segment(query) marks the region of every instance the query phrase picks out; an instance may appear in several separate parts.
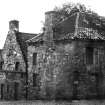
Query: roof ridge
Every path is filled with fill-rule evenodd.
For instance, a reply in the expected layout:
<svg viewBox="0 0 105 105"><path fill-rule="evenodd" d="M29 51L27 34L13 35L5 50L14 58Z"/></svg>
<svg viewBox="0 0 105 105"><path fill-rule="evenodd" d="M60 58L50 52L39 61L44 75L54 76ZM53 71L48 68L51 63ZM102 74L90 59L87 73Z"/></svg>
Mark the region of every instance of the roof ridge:
<svg viewBox="0 0 105 105"><path fill-rule="evenodd" d="M17 33L29 34L36 35L36 33L32 33L24 32L19 32Z"/></svg>

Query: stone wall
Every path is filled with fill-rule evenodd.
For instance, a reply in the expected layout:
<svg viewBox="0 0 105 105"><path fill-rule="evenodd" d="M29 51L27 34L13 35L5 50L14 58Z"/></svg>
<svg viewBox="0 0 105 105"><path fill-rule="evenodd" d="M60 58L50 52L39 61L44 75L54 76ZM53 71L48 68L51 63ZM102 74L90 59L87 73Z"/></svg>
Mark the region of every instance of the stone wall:
<svg viewBox="0 0 105 105"><path fill-rule="evenodd" d="M3 58L4 62L3 66L3 70L15 70L15 66L16 62L19 62L19 66L20 64L19 68L20 70L18 71L24 71L25 73L25 64L21 50L19 45L16 39L16 32L14 31L9 31L9 32L6 39L2 53Z"/></svg>
<svg viewBox="0 0 105 105"><path fill-rule="evenodd" d="M16 73L4 73L6 77L4 80L0 80L0 99L7 100L20 100L25 99L26 95L25 97L26 92L25 88L26 90L25 85L25 75L24 74ZM15 83L17 83L17 85L15 88ZM3 89L1 89L1 87L3 84ZM1 71L0 73L1 75Z"/></svg>
<svg viewBox="0 0 105 105"><path fill-rule="evenodd" d="M9 31L6 39L2 53L3 61L4 61L2 67L2 71L1 69L0 73L4 72L6 78L5 78L3 83L1 79L0 84L0 89L1 91L1 87L2 83L4 85L3 88L4 90L3 92L4 96L3 94L3 99L13 99L14 101L15 97L14 99L15 95L15 92L18 91L16 94L17 94L17 99L25 99L26 89L26 83L25 85L26 80L25 73L26 67L25 63L19 43L17 42L16 35L16 31L12 30L10 31ZM15 84L16 82L18 85L17 89L16 91ZM7 85L9 85L9 89L7 93ZM16 65L17 61L18 63L17 67L18 66L16 70Z"/></svg>
<svg viewBox="0 0 105 105"><path fill-rule="evenodd" d="M52 49L43 45L37 46L38 47L32 46L34 45L28 47L28 67L29 75L30 87L32 87L32 73L38 73L38 86L34 87L34 88L38 89L38 97L48 99L53 99L58 98L56 99L62 98L69 99L74 97L83 98L93 98L101 94L101 96L105 94L104 88L104 84L102 84L102 82L104 83L104 68L105 64L102 64L100 70L100 62L99 65L94 64L89 66L90 65L86 65L86 46L90 44L90 43L91 42L79 41L70 41L68 42L62 42L56 43L54 49ZM36 52L37 52L37 65L35 66L33 66L32 61L33 53ZM104 53L104 47L100 54L101 55L100 59L102 60L102 56L105 56ZM98 75L99 81L97 84L96 75ZM98 46L94 44L94 43L95 42L91 43L93 46L94 47L95 47ZM77 72L78 76L79 77L75 77L75 72ZM34 90L32 93L35 94L36 94ZM101 48L99 47L102 45L98 44L99 46L97 47ZM99 88L96 88L96 86L99 86ZM99 77L101 74L102 78ZM101 72L103 72L103 76L102 74Z"/></svg>

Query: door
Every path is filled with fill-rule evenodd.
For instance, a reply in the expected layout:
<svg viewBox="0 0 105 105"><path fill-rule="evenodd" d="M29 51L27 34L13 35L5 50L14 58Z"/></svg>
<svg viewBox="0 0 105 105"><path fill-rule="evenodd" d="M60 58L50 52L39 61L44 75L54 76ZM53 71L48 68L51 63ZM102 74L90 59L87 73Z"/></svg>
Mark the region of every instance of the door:
<svg viewBox="0 0 105 105"><path fill-rule="evenodd" d="M16 83L15 81L14 86L14 99L17 100L18 100L18 93L19 83Z"/></svg>
<svg viewBox="0 0 105 105"><path fill-rule="evenodd" d="M95 73L90 75L91 83L93 87L90 88L91 93L90 97L95 98L95 99L99 98L100 93L99 90L99 78L100 80L99 75L98 73Z"/></svg>
<svg viewBox="0 0 105 105"><path fill-rule="evenodd" d="M4 84L1 84L1 99L4 99Z"/></svg>
<svg viewBox="0 0 105 105"><path fill-rule="evenodd" d="M79 72L78 71L74 71L73 76L73 99L78 99L78 91L79 79Z"/></svg>

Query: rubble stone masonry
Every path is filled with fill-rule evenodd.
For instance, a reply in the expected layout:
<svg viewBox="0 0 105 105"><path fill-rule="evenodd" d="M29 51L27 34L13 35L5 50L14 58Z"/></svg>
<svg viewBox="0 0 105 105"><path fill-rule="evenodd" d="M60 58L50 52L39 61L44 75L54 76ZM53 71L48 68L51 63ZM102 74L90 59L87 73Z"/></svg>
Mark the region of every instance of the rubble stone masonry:
<svg viewBox="0 0 105 105"><path fill-rule="evenodd" d="M105 50L104 49L99 43L100 42L93 42L72 40L68 42L67 41L61 42L56 42L55 49L53 49L49 48L44 45L35 46L31 45L28 48L28 63L29 79L30 87L34 89L33 93L32 90L33 89L30 89L31 93L29 97L33 94L37 97L38 96L41 98L50 99L72 99L73 97L82 98L94 98L98 97L103 96L105 95L104 84L105 79L104 76L105 73L104 68L105 67L104 60L105 55L104 54ZM94 55L94 63L90 65L87 65L86 62L86 46L90 44L90 42L94 50L93 57ZM37 81L37 86L35 87L33 87L32 84L33 73L37 73L38 74ZM37 59L36 57L37 64L35 65L33 65L33 53L37 53ZM100 53L100 58L98 59L100 63L98 64L95 63L97 59L96 54L95 54L98 50ZM36 92L35 92L35 88L36 90ZM37 93L38 95L35 94Z"/></svg>

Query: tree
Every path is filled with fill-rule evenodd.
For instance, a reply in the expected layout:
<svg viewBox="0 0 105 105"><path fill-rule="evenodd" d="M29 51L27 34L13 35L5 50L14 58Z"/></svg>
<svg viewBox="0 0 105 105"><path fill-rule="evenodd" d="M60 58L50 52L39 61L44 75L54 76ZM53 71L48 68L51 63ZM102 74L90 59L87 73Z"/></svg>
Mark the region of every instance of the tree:
<svg viewBox="0 0 105 105"><path fill-rule="evenodd" d="M54 10L55 11L59 12L58 13L56 17L59 21L61 21L75 13L81 11L81 12L85 12L92 13L92 11L88 9L86 9L85 5L77 3L78 4L68 3L67 4L63 4L62 7L55 7ZM58 15L59 13L59 17Z"/></svg>

